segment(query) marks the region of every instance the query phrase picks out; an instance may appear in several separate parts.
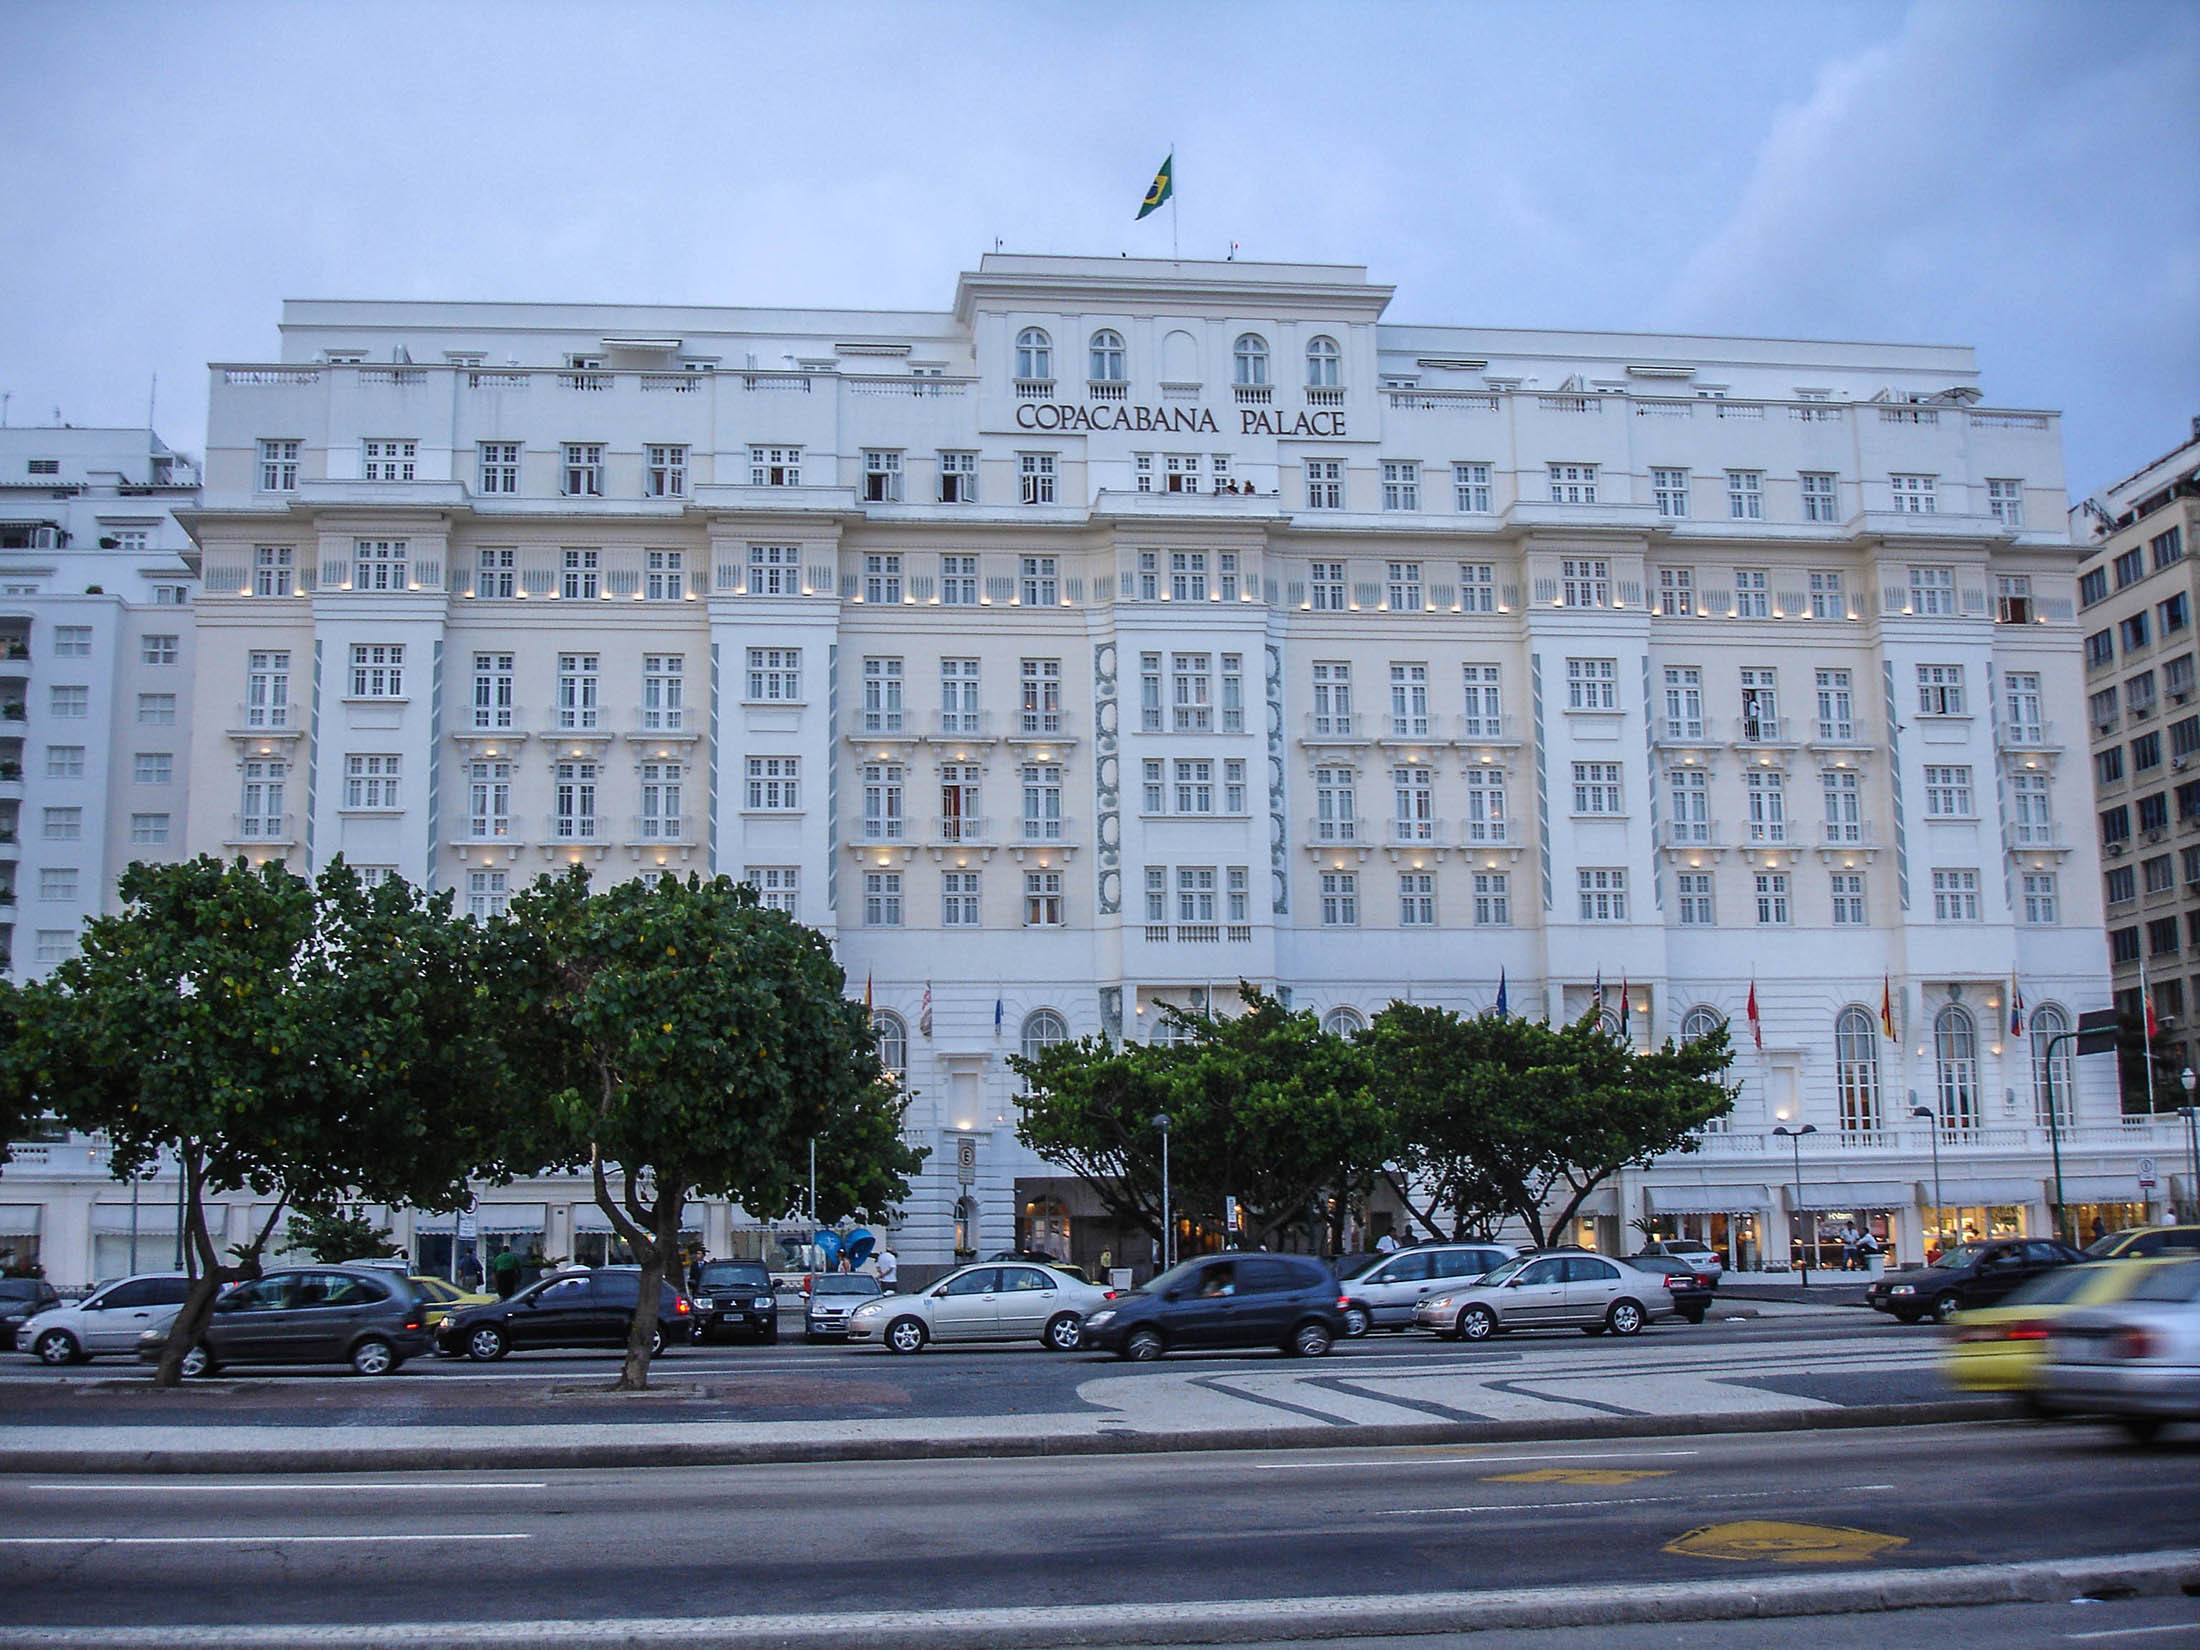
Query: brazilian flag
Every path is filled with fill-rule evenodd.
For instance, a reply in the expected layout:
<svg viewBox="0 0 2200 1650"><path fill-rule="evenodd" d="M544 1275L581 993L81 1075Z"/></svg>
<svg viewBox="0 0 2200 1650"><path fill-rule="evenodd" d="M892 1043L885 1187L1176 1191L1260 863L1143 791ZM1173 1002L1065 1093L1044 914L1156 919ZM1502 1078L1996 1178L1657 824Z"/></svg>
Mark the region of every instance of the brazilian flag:
<svg viewBox="0 0 2200 1650"><path fill-rule="evenodd" d="M1136 216L1138 221L1158 210L1173 194L1173 152L1164 161L1157 172Z"/></svg>

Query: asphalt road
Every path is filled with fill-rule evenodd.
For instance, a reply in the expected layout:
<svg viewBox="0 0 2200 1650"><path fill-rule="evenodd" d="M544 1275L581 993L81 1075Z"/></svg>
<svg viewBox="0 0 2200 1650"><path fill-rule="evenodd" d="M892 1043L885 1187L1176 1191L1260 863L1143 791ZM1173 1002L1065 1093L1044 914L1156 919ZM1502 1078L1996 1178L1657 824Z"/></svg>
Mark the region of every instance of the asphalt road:
<svg viewBox="0 0 2200 1650"><path fill-rule="evenodd" d="M1555 1333L1517 1336L1473 1347L1416 1334L1378 1334L1339 1345L1328 1358L1310 1363L1267 1352L1178 1355L1144 1366L1093 1354L1053 1355L1034 1346L934 1347L907 1358L874 1347L714 1345L679 1348L655 1364L653 1383L682 1390L675 1410L647 1410L596 1391L616 1372L616 1353L518 1353L491 1365L423 1357L373 1382L328 1367L242 1369L171 1392L153 1391L144 1368L115 1358L53 1372L22 1355L0 1358L0 1417L7 1427L172 1425L197 1420L308 1427L378 1422L471 1425L510 1422L605 1424L670 1418L759 1422L1100 1413L1092 1382L1153 1381L1158 1393L1196 1371L1198 1381L1248 1387L1287 1374L1339 1385L1419 1369L1529 1379L1564 1365L1587 1397L1580 1413L1628 1412L1626 1382L1671 1371L1684 1361L1732 1353L1731 1387L1846 1405L1935 1401L1949 1395L1931 1361L1941 1335L1933 1326L1902 1326L1860 1311L1837 1318L1801 1317L1655 1324L1634 1340ZM1512 1410L1429 1387L1393 1419L1469 1418ZM1728 1405L1732 1393L1703 1390L1704 1406ZM1601 1387L1579 1384L1583 1371L1606 1378Z"/></svg>
<svg viewBox="0 0 2200 1650"><path fill-rule="evenodd" d="M1797 1575L1799 1552L1817 1575L2152 1551L2200 1546L2200 1442L2140 1452L2101 1428L2010 1425L1449 1449L793 1465L738 1468L250 1479L41 1477L0 1479L0 1572L10 1604L0 1642L37 1625L204 1627L214 1643L234 1624L382 1624L395 1645L407 1619L458 1625L675 1616L801 1617L827 1611L1181 1603L1184 1643L1197 1643L1201 1601L1366 1597L1371 1613L1398 1596L1466 1589L1600 1585ZM1832 1529L1796 1547L1742 1522L1777 1521Z"/></svg>

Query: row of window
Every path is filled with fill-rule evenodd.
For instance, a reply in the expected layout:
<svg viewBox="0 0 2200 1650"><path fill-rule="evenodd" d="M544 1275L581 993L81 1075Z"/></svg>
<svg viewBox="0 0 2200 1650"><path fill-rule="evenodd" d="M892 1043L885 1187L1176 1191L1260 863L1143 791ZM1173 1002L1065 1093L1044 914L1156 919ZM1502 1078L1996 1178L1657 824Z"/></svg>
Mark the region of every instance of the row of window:
<svg viewBox="0 0 2200 1650"><path fill-rule="evenodd" d="M2147 609L2143 608L2123 618L2117 625L2089 634L2084 643L2087 668L2101 669L2113 663L2119 643L2125 656L2148 649L2157 639L2164 641L2186 632L2192 621L2189 593L2180 591Z"/></svg>
<svg viewBox="0 0 2200 1650"><path fill-rule="evenodd" d="M2110 595L2110 580L2113 575L2115 590L2119 591L2137 582L2150 571L2161 572L2181 561L2185 555L2181 526L2172 526L2163 532L2152 536L2143 547L2135 545L2119 554L2109 566L2090 569L2080 575L2079 596L2081 608L2093 605Z"/></svg>
<svg viewBox="0 0 2200 1650"><path fill-rule="evenodd" d="M2115 853L2121 853L2132 837L2135 823L2138 830L2146 833L2151 842L2170 827L2170 792L2157 791L2139 797L2132 803L2120 803L2101 810L2099 816L2101 842ZM2174 793L2179 821L2200 820L2200 779L2179 784Z"/></svg>
<svg viewBox="0 0 2200 1650"><path fill-rule="evenodd" d="M2118 965L2131 965L2140 962L2142 931L2147 958L2172 957L2184 952L2200 955L2200 909L2184 913L2181 932L2179 915L2172 914L2131 925L2109 929L2111 962ZM2157 1003L2158 1013L2173 1013L2165 1004Z"/></svg>
<svg viewBox="0 0 2200 1650"><path fill-rule="evenodd" d="M1117 386L1127 383L1127 349L1122 335L1111 327L1096 330L1088 339L1088 381L1096 386ZM1050 333L1038 326L1021 329L1015 344L1015 378L1030 386L1053 382L1055 353ZM1270 386L1270 348L1264 336L1250 332L1239 335L1232 345L1232 382L1241 389ZM1305 384L1308 389L1336 389L1340 386L1342 353L1334 338L1319 334L1308 341L1304 352Z"/></svg>
<svg viewBox="0 0 2200 1650"><path fill-rule="evenodd" d="M51 652L54 657L88 657L92 654L93 627L88 625L56 625L52 633ZM148 633L140 638L140 662L149 666L173 666L179 661L180 637L175 633Z"/></svg>
<svg viewBox="0 0 2200 1650"><path fill-rule="evenodd" d="M2110 906L2132 902L2142 890L2150 896L2174 891L2180 880L2188 887L2200 887L2200 846L2185 847L2174 857L2167 853L2142 860L2137 867L2128 864L2110 867L2104 874L2106 899ZM2200 912L2195 912L2195 935L2200 937Z"/></svg>
<svg viewBox="0 0 2200 1650"><path fill-rule="evenodd" d="M2114 684L2089 694L2089 712L2095 733L2102 734L2114 731L2126 714L2136 721L2152 715L2157 708L2157 673L2151 667L2124 680L2120 693ZM2189 651L2161 663L2159 686L2174 705L2188 703L2195 691L2195 656Z"/></svg>
<svg viewBox="0 0 2200 1650"><path fill-rule="evenodd" d="M45 806L41 810L41 838L50 841L74 841L83 839L85 810L81 805ZM172 814L165 812L143 812L130 815L130 843L140 846L164 846L170 843Z"/></svg>

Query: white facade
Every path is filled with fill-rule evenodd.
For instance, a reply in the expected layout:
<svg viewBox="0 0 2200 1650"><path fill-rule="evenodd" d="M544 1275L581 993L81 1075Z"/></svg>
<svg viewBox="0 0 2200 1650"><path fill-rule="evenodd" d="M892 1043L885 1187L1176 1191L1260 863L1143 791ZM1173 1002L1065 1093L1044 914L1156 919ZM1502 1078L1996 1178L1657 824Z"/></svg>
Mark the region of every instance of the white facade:
<svg viewBox="0 0 2200 1650"><path fill-rule="evenodd" d="M1736 1021L1741 1105L1702 1148L1603 1193L1587 1235L1615 1244L1636 1217L1711 1235L1745 1263L1786 1257L1793 1173L1776 1121L1807 1122L1801 1205L1874 1219L1914 1258L1932 1171L1911 1096L1948 1114L1940 1165L1949 1206L2046 1231L2049 1143L2028 1039L2008 1037L2010 982L2049 1020L2108 998L2083 741L2059 742L2082 682L2056 415L1984 408L1967 348L1392 325L1360 267L993 256L935 313L424 303L290 303L278 362L215 366L203 508L192 847L388 867L485 910L546 868L750 874L828 934L906 1061L913 1136L933 1149L899 1245L917 1263L1060 1230L1081 1260L1122 1243L1016 1142L1012 1051L1046 1034L1148 1035L1157 1007L1260 981L1347 1023L1402 995L1478 1011L1505 978L1513 1010L1570 1017L1626 981L1638 1040L1675 1036L1700 1009ZM2152 1126L2118 1119L2113 1074L2082 1061L2061 1137L2069 1202L2126 1202ZM1755 979L1764 1050L1740 1022Z"/></svg>

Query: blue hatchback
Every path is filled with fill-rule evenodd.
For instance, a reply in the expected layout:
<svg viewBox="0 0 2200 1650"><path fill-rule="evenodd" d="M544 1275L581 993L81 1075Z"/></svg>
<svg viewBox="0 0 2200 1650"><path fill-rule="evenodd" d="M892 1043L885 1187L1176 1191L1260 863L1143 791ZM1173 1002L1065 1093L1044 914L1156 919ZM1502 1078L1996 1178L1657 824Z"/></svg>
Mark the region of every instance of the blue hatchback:
<svg viewBox="0 0 2200 1650"><path fill-rule="evenodd" d="M1192 1258L1085 1317L1083 1345L1145 1362L1173 1350L1273 1347L1298 1356L1322 1356L1345 1331L1346 1300L1329 1265L1318 1258L1298 1255L1236 1252Z"/></svg>

